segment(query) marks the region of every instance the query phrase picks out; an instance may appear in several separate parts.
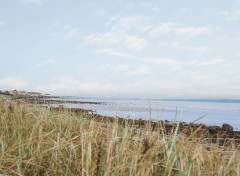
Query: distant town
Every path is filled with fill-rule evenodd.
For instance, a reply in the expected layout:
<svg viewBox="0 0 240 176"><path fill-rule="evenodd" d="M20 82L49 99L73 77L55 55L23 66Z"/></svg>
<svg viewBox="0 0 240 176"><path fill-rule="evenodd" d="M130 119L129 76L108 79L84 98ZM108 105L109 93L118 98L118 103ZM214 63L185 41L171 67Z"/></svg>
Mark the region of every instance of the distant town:
<svg viewBox="0 0 240 176"><path fill-rule="evenodd" d="M39 92L31 92L25 91L23 90L19 91L15 89L16 90L6 91L0 91L0 94L11 95L16 95L29 96L33 97L44 96L50 96L50 94L43 94Z"/></svg>

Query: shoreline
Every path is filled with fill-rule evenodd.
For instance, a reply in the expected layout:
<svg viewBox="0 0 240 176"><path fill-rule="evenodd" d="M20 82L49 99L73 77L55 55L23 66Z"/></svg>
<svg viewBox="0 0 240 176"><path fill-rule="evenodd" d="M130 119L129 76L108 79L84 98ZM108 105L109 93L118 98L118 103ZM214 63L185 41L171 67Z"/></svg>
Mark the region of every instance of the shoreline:
<svg viewBox="0 0 240 176"><path fill-rule="evenodd" d="M61 107L50 107L50 109L54 111L65 112L63 111L71 112L77 114L86 113L92 117L90 118L99 123L106 124L112 123L110 124L112 124L117 120L119 124L123 125L127 122L128 125L137 127L139 129L143 128L147 126L150 126L153 132L157 129L161 128L162 126L165 130L165 134L170 134L172 129L176 127L179 123L179 131L183 133L184 135L188 136L198 129L198 134L194 137L200 137L204 139L205 140L212 140L209 142L218 143L221 145L231 145L234 140L236 147L240 144L240 131L238 131L234 130L231 126L227 124L223 124L223 126L222 127L218 126L209 126L202 124L179 122L171 122L167 120L160 120L156 122L149 120L144 120L140 119L136 120L132 119L128 119L120 117L115 117L107 116L96 114L94 114L92 110L88 110L76 108L66 108L59 106ZM42 106L44 107L42 108L48 108L46 107Z"/></svg>
<svg viewBox="0 0 240 176"><path fill-rule="evenodd" d="M52 97L46 96L35 97L23 96L20 96L11 98L12 100L20 102L23 101L26 102L24 103L43 105L41 107L45 108L49 108L52 110L61 111L66 110L64 111L69 111L75 113L85 113L90 114L93 119L99 122L109 122L113 123L116 118L116 117L108 116L97 114L92 110L83 109L79 108L66 108L61 105L60 104L64 103L83 104L104 104L104 102L91 102L85 101L81 102L77 101L59 100L47 100L44 98L59 98L61 97L53 96ZM194 123L188 123L181 121L179 123L180 130L187 128L189 129L185 131L186 136L190 134L201 126L202 126L200 130L201 132L205 133L206 136L210 138L222 138L222 140L228 139L232 139L236 140L237 143L240 143L240 131L238 130L234 130L233 127L226 123L225 122L221 128L221 126L213 125L209 125ZM138 120L124 118L122 117L117 117L120 123L122 123L127 120L131 123L138 124L139 127L143 127L147 121L147 123L149 122L153 128L153 129L160 125L159 123L161 123L168 132L172 127L176 126L177 122L171 122L168 120L162 120L156 121L137 119ZM52 107L48 106L52 103L59 104L59 105L59 107Z"/></svg>
<svg viewBox="0 0 240 176"><path fill-rule="evenodd" d="M105 105L108 103L104 102L99 102L87 101L83 101L65 100L49 100L49 98L61 98L58 96L48 96L32 97L28 97L30 96L25 97L19 96L21 97L13 98L13 100L21 101L23 100L28 103L33 104L37 104L45 106L50 106L51 104L55 104L60 106L60 107L65 103L78 104L82 104L99 105ZM95 112L95 110L89 109L78 108L74 108L66 107L66 109L79 109L83 111ZM167 110L167 112L175 112L175 110ZM127 112L128 110L127 106L126 108L122 108L125 109ZM210 126L219 126L217 125L207 125ZM98 114L96 115L104 116L106 115L103 115ZM156 110L153 108L151 108L151 110ZM238 130L234 130L236 131L240 131L240 129ZM148 110L150 109L146 109L144 110ZM183 123L187 123L185 122L183 121ZM113 116L108 116L111 117Z"/></svg>
<svg viewBox="0 0 240 176"><path fill-rule="evenodd" d="M101 172L105 175L111 175L114 173L118 175L131 175L129 171L129 166L134 166L134 168L144 175L182 175L182 173L189 173L189 175L203 175L210 172L218 173L222 169L222 175L232 175L239 167L240 148L239 143L240 132L234 131L230 126L218 127L214 127L197 124L187 124L183 122L170 123L168 120L155 122L148 120L138 120L104 116L93 114L93 112L80 109L72 108L42 106L35 103L31 104L26 102L0 98L1 109L0 110L2 148L1 153L2 159L1 170L4 175L34 175L51 175L53 168L56 172L52 175L60 175L68 172L72 175L79 175L90 168L89 175L97 175ZM190 167L196 168L194 171ZM230 162L231 167L228 167Z"/></svg>

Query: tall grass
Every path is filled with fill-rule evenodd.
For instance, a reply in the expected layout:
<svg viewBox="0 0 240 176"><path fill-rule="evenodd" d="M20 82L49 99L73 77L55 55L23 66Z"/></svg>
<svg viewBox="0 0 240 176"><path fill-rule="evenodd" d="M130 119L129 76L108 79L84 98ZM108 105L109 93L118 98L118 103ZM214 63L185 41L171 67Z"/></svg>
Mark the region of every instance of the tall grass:
<svg viewBox="0 0 240 176"><path fill-rule="evenodd" d="M158 127L153 130L146 120L146 125L140 127L136 124L130 124L128 120L124 122L119 123L117 118L112 122L103 122L95 121L93 116L84 113L78 114L72 113L68 110L51 110L47 108L41 108L36 105L32 106L7 101L0 99L0 174L11 175L107 175L194 175L240 175L240 157L239 152L234 146L226 148L218 145L205 142L200 138L194 138L195 133L199 133L198 129L189 136L186 136L179 131L178 125L174 126L171 132L167 134L163 124L159 123Z"/></svg>

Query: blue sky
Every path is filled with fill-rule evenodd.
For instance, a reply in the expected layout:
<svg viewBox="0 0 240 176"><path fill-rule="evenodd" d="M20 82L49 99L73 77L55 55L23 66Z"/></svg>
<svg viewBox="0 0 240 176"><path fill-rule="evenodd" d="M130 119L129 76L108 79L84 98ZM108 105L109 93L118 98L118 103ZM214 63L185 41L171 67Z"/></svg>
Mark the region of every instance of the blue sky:
<svg viewBox="0 0 240 176"><path fill-rule="evenodd" d="M108 1L60 0L0 0L0 90L6 90L14 89L32 91L38 91L55 95L74 95L86 97L149 98L223 98L240 99L240 0L203 0L199 1L183 0L160 1L152 0L145 1L137 0L133 1L121 0Z"/></svg>

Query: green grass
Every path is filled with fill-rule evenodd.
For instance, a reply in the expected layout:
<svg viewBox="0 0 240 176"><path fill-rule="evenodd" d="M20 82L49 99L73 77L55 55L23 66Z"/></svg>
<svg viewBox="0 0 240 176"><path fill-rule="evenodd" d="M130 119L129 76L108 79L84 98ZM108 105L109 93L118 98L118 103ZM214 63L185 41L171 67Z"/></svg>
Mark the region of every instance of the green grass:
<svg viewBox="0 0 240 176"><path fill-rule="evenodd" d="M41 108L36 105L32 106L10 102L0 99L0 174L9 175L107 175L187 175L240 175L240 158L239 151L232 146L228 148L205 142L200 138L195 138L194 135L201 132L197 130L193 132L190 136L186 136L180 132L178 126L173 127L171 134L165 132L164 125L159 123L159 126L153 130L146 120L146 125L139 128L137 125L129 124L127 120L123 124L118 122L117 117L113 123L107 122L98 122L90 115L84 113L80 114L76 114L72 113L67 110L63 111L52 110L45 108Z"/></svg>

